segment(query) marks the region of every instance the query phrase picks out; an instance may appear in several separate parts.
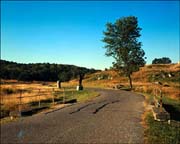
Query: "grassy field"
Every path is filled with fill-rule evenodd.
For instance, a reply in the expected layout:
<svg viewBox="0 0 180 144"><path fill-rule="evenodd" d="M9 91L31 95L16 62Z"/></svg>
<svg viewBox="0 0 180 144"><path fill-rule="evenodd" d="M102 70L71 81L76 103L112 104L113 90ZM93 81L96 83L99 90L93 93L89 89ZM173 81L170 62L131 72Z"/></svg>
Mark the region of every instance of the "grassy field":
<svg viewBox="0 0 180 144"><path fill-rule="evenodd" d="M154 82L160 81L162 84L161 88L164 96L167 97L178 100L180 100L180 82L179 84L180 78L180 64L164 64L166 65L160 64L156 64L158 65L147 65L144 67L140 68L140 70L132 74L133 88L134 91L139 92L149 93L152 94L155 87L157 87L157 86ZM88 75L86 77L84 81L83 82L85 86L90 87L108 88L112 88L119 84L125 87L129 87L128 78L124 77L122 73L115 72L114 70L108 70L106 71L98 72L94 74ZM78 81L74 80L68 83L73 86L75 82L76 84L77 82Z"/></svg>
<svg viewBox="0 0 180 144"><path fill-rule="evenodd" d="M60 89L56 88L56 83L54 82L34 82L30 83L24 82L20 82L13 80L15 81L4 81L1 85L1 118L8 116L10 111L19 110L19 103L20 105L22 110L26 110L40 108L44 107L45 108L49 108L55 104L59 103L70 102L73 100L76 102L81 102L92 99L93 98L99 95L98 94L98 93L91 90L76 91L76 87L74 85L74 87L64 84L62 84L63 89Z"/></svg>

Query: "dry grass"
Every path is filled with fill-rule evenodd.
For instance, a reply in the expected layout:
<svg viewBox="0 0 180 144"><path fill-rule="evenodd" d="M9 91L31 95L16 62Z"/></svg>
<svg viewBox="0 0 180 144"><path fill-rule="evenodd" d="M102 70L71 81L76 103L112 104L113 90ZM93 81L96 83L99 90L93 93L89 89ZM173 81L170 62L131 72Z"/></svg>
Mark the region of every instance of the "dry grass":
<svg viewBox="0 0 180 144"><path fill-rule="evenodd" d="M26 83L14 81L5 81L4 84L1 84L1 114L1 118L5 117L9 115L9 112L16 110L28 110L32 109L34 110L38 108L47 108L53 106L57 103L61 103L65 100L66 102L74 100L78 102L86 101L91 99L99 95L98 93L90 90L76 91L76 81L67 83L62 83L62 89L56 88L56 83L54 82L45 82L47 83L38 82Z"/></svg>
<svg viewBox="0 0 180 144"><path fill-rule="evenodd" d="M1 80L1 97L0 95L1 102L4 106L10 108L10 109L14 109L19 102L20 91L22 91L22 103L28 103L39 100L39 95L41 100L46 100L44 99L52 98L52 91L53 87L57 92L56 86L56 82L37 82L35 81L31 83L17 82L16 80L12 80L6 81ZM136 91L146 93L153 94L154 87L153 83L149 81L148 77L150 75L158 73L162 71L169 72L179 72L180 70L180 64L171 64L167 65L148 65L144 67L141 68L140 71L133 73L132 77L134 89ZM99 72L94 74L86 75L86 77L83 81L83 86L86 87L107 88L112 88L116 85L119 84L124 85L124 87L130 86L129 85L128 78L112 70L107 70L109 71L105 71ZM180 100L180 85L178 82L168 81L162 84L167 85L162 87L163 96L171 98L178 100ZM71 87L74 91L78 84L78 80L76 79L69 82L62 83L62 87ZM39 89L40 89L40 93L39 94ZM57 89L59 90L58 91L63 91L61 90Z"/></svg>
<svg viewBox="0 0 180 144"><path fill-rule="evenodd" d="M136 72L134 72L132 76L133 84L135 91L143 92L153 94L153 91L155 87L155 83L154 85L153 81L154 80L150 81L149 77L153 75L160 74L161 72L172 73L176 73L176 75L173 79L177 79L176 81L172 81L170 78L166 77L166 79L161 78L161 79L163 83L162 91L164 96L179 100L180 100L180 84L178 81L178 76L180 75L177 75L180 70L180 64L165 64L167 65L161 64L157 64L155 65L147 65L144 67L140 68L140 70ZM109 71L104 71L93 74L86 76L86 78L87 79L83 80L83 85L87 87L91 87L108 88L113 88L115 85L120 84L125 86L125 87L129 86L128 78L123 76L122 74L118 74L118 73L112 70L107 70ZM68 85L69 84L73 86L76 86L78 83L77 79L70 82L66 84ZM101 79L97 79L100 77L105 77Z"/></svg>
<svg viewBox="0 0 180 144"><path fill-rule="evenodd" d="M180 100L180 89L179 88L171 87L163 87L162 90L164 95L171 98L175 99Z"/></svg>
<svg viewBox="0 0 180 144"><path fill-rule="evenodd" d="M28 83L23 83L15 81L14 80L12 84L12 81L6 81L6 83L5 84L1 84L1 95L0 97L1 101L1 105L7 109L13 110L11 109L17 109L17 106L20 102L20 95L21 97L21 103L25 104L28 103L37 101L42 100L49 99L47 98L52 98L52 95L53 89L57 91L56 87L56 83L44 83L40 82ZM60 91L59 88L58 91Z"/></svg>

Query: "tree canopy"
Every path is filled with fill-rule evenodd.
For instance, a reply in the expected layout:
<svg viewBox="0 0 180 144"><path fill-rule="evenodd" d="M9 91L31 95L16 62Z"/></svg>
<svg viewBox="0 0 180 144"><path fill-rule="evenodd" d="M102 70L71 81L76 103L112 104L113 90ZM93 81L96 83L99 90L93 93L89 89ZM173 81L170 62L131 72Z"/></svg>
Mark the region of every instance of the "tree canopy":
<svg viewBox="0 0 180 144"><path fill-rule="evenodd" d="M170 64L172 61L171 62L170 58L166 57L161 57L163 58L155 58L152 62L152 64Z"/></svg>
<svg viewBox="0 0 180 144"><path fill-rule="evenodd" d="M119 19L114 23L107 23L106 26L106 31L103 32L104 34L103 42L105 42L106 54L107 56L111 56L115 59L114 66L116 69L121 70L123 71L125 75L129 78L130 84L130 86L132 89L131 73L139 70L139 67L144 66L145 62L144 57L145 53L143 49L141 49L141 42L138 42L138 38L142 35L140 35L141 28L138 27L138 21L137 17L131 16L127 17L124 17Z"/></svg>
<svg viewBox="0 0 180 144"><path fill-rule="evenodd" d="M85 74L97 72L97 70L93 69L89 69L72 65L53 64L45 63L27 64L20 64L15 62L11 62L3 60L0 60L1 67L0 78L5 79L13 79L25 81L34 81L32 80L41 81L55 81L60 80L61 82L68 81L72 79L80 77L79 76L79 71L83 71Z"/></svg>

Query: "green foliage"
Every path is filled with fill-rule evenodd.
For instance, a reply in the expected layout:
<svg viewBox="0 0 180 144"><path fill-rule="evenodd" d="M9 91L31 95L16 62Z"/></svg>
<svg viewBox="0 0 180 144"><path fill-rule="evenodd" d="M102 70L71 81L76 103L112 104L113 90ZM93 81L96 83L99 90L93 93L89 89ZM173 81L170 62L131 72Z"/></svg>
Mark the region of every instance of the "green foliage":
<svg viewBox="0 0 180 144"><path fill-rule="evenodd" d="M58 74L58 78L60 81L61 82L69 81L71 79L70 75L72 74L69 74L69 72L62 71L62 72Z"/></svg>
<svg viewBox="0 0 180 144"><path fill-rule="evenodd" d="M96 72L98 70L83 68L85 67L79 67L72 65L53 64L45 63L27 64L21 64L13 62L6 61L4 60L0 60L1 67L0 78L5 79L16 79L22 81L34 81L32 80L41 81L55 81L59 80L64 81L68 81L71 79L76 78L79 76L79 72L81 71L85 74L92 73Z"/></svg>
<svg viewBox="0 0 180 144"><path fill-rule="evenodd" d="M112 56L115 60L114 66L118 69L123 71L125 75L129 77L131 88L132 86L131 79L130 75L131 77L132 72L138 71L140 66L144 66L145 62L144 58L145 53L143 49L141 49L141 43L140 41L139 43L137 38L141 36L140 33L141 28L138 27L138 22L137 18L133 16L128 16L130 17L124 17L120 19L117 20L114 24L110 23L107 23L106 27L107 27L106 31L104 33L105 36L103 40L106 44L105 46L106 50L106 55L108 56Z"/></svg>
<svg viewBox="0 0 180 144"><path fill-rule="evenodd" d="M166 57L161 57L163 58L155 58L152 62L152 64L170 64L171 62L170 58Z"/></svg>

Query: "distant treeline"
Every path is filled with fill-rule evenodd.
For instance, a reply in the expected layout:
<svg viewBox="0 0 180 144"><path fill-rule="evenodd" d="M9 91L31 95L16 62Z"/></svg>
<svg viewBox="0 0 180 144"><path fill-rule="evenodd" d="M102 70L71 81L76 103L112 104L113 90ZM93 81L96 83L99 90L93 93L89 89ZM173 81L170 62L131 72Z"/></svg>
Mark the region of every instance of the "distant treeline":
<svg viewBox="0 0 180 144"><path fill-rule="evenodd" d="M60 80L61 82L70 80L76 78L81 74L89 74L97 72L99 70L85 68L72 65L56 64L43 63L29 64L22 64L14 62L4 61L6 60L0 60L1 67L0 76L1 79L14 79L22 81L34 81L32 80L39 81L55 81Z"/></svg>

